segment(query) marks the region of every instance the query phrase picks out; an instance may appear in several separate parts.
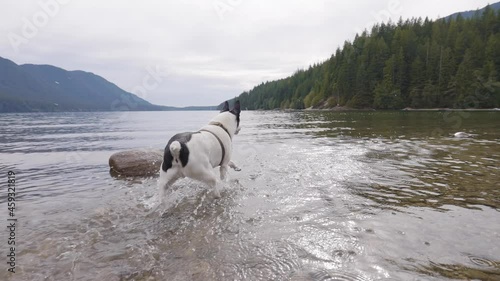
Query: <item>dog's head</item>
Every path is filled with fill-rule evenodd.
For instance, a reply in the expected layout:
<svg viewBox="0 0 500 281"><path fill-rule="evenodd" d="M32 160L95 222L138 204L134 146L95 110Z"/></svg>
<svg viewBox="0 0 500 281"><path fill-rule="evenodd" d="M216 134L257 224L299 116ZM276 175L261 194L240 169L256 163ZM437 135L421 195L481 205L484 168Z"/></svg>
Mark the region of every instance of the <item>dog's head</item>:
<svg viewBox="0 0 500 281"><path fill-rule="evenodd" d="M227 100L224 104L223 108L220 113L220 114L213 118L209 124L222 126L229 134L231 138L235 135L239 133L240 129L240 116L241 110L239 101L236 101L233 108L229 110L229 104Z"/></svg>

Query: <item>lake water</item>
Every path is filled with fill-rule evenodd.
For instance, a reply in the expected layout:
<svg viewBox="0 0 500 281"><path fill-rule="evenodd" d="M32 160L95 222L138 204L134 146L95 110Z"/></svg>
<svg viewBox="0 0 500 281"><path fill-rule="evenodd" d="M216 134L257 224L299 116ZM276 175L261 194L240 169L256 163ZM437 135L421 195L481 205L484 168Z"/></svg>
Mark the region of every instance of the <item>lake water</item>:
<svg viewBox="0 0 500 281"><path fill-rule="evenodd" d="M244 111L241 116L242 130L234 139L234 160L242 168L241 172L230 171L230 180L223 184L222 199L214 200L205 184L186 179L179 181L169 199L170 207L163 212L151 212L158 202L156 178L116 179L109 175L108 158L112 153L131 148L162 148L175 132L198 130L218 112L53 113L11 114L0 115L0 170L6 183L8 170L16 172L16 274L7 272L8 232L4 227L0 234L0 280L336 280L500 280L500 112L254 112ZM7 193L4 183L0 199L0 214L2 225L7 225ZM471 138L457 139L452 136L458 130L475 135Z"/></svg>

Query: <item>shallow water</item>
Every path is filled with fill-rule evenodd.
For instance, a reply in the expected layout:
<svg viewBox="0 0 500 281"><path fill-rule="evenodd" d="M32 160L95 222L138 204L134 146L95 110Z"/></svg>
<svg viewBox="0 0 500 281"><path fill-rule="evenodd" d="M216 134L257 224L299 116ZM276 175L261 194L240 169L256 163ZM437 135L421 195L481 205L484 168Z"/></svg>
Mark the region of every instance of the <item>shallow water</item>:
<svg viewBox="0 0 500 281"><path fill-rule="evenodd" d="M217 112L53 113L0 115L0 168L6 180L9 169L16 172L17 187L16 274L8 273L5 261L1 262L0 280L359 280L500 280L500 114L496 112L246 112L242 113L242 131L234 140L234 160L243 168L241 172L230 171L230 181L223 183L222 199L215 200L204 185L187 179L178 182L169 200L169 209L153 212L158 200L155 178L116 179L110 176L107 161L111 154L124 149L145 147L162 148L175 132L198 130ZM7 213L6 192L3 188L0 199L2 223L6 223ZM6 260L8 232L1 231L0 255ZM473 134L473 138L457 139L452 136L457 130Z"/></svg>

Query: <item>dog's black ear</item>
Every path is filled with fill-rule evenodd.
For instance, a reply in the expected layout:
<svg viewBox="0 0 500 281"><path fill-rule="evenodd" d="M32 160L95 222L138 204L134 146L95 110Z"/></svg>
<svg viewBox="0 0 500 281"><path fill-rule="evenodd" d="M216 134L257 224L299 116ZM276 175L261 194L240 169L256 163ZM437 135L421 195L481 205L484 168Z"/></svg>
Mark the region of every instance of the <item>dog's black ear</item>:
<svg viewBox="0 0 500 281"><path fill-rule="evenodd" d="M240 115L241 109L240 102L241 101L237 100L234 105L233 110L232 108L231 112L238 116Z"/></svg>
<svg viewBox="0 0 500 281"><path fill-rule="evenodd" d="M225 101L224 105L221 111L220 110L221 114L223 112L229 111L229 105L228 101Z"/></svg>

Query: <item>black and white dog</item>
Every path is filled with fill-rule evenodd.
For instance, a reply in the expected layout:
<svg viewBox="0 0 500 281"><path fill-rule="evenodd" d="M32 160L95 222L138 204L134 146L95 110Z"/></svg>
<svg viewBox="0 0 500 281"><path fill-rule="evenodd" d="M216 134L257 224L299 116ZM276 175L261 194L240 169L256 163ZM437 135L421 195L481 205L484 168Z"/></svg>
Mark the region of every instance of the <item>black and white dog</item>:
<svg viewBox="0 0 500 281"><path fill-rule="evenodd" d="M173 136L165 147L163 161L160 171L160 177L158 181L160 192L160 204L163 203L165 191L177 180L184 177L187 177L204 182L213 188L214 196L219 199L220 194L217 184L217 178L214 172L215 167L220 166L220 177L222 181L227 177L228 166L238 171L241 170L231 161L232 147L232 138L240 131L240 102L236 101L233 109L229 110L229 103L226 101L223 108L220 113L211 120L208 125L204 126L198 132L190 132L180 133Z"/></svg>

